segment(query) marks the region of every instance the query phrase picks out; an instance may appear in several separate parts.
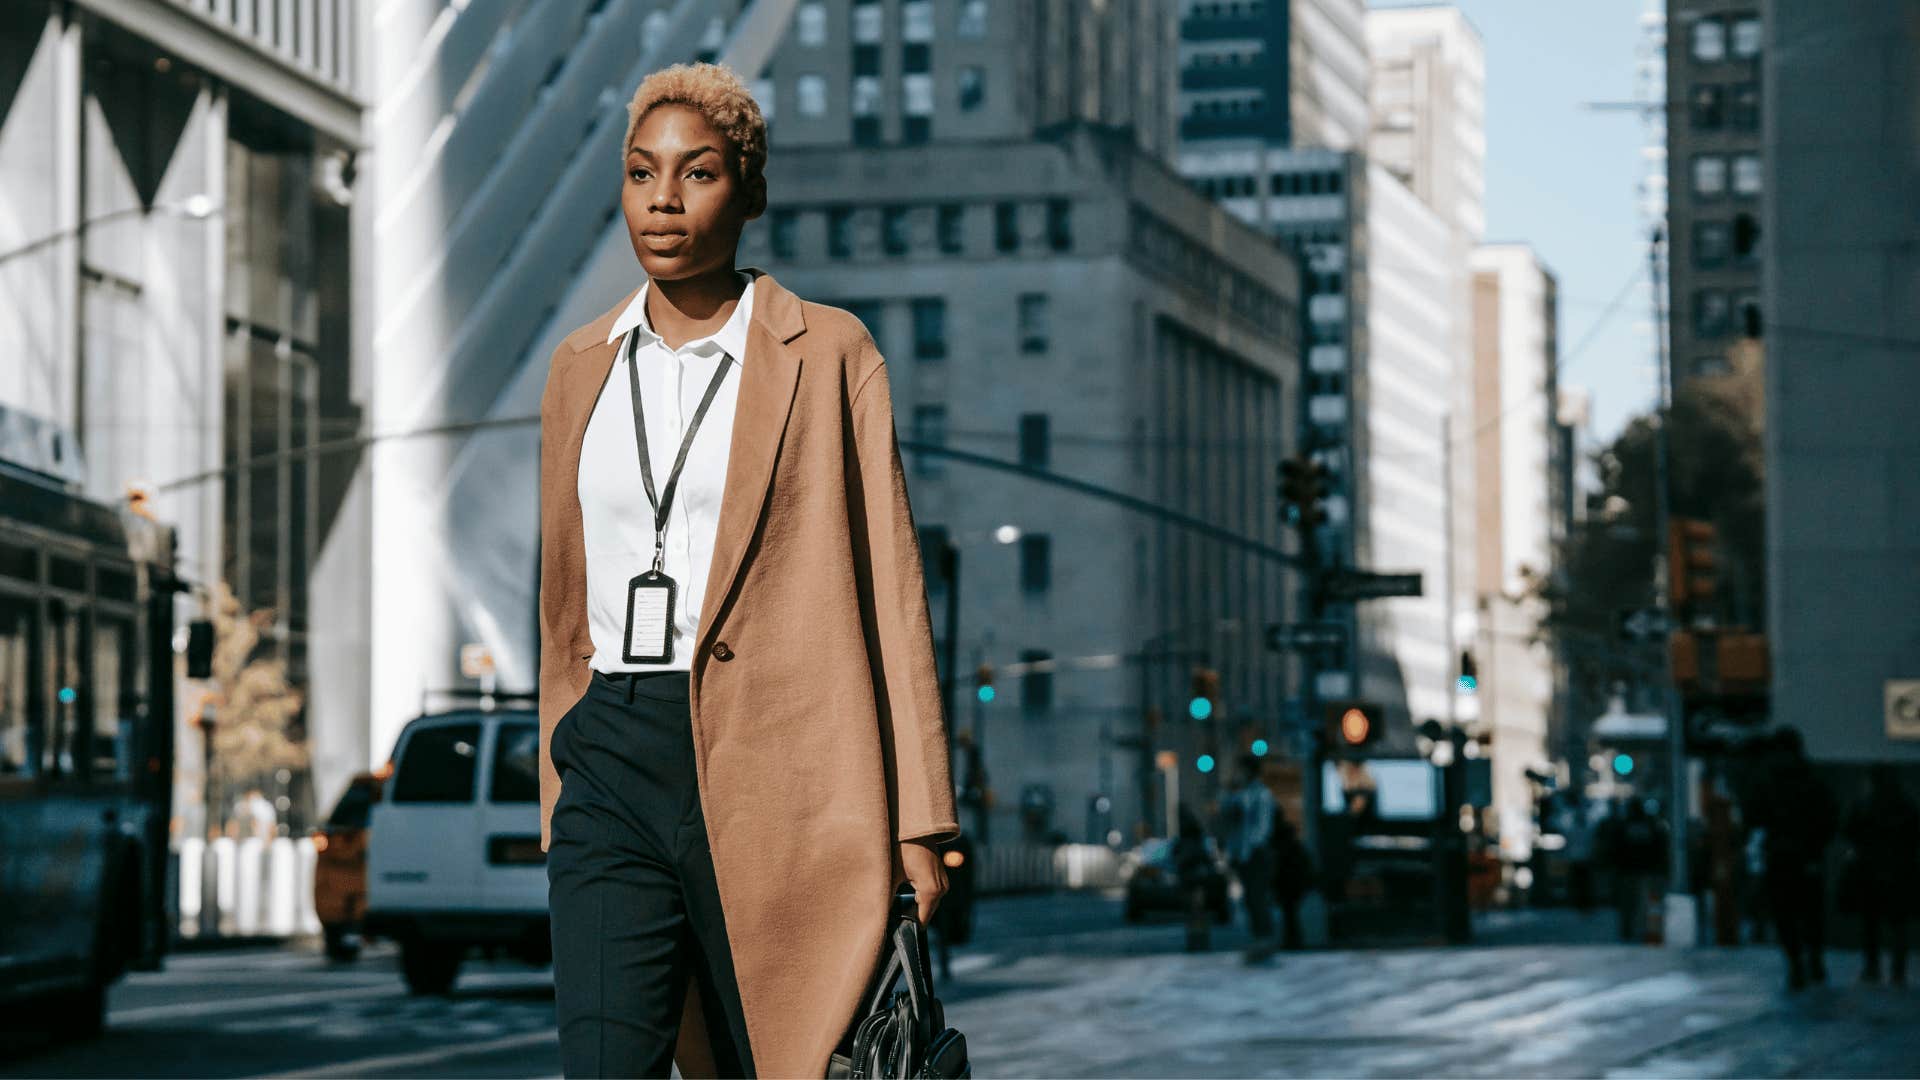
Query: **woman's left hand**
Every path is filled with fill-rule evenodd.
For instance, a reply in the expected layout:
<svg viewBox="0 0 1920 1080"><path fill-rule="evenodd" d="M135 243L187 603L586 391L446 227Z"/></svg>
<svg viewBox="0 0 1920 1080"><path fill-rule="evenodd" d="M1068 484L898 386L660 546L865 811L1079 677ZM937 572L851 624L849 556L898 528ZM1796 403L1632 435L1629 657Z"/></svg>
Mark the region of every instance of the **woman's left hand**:
<svg viewBox="0 0 1920 1080"><path fill-rule="evenodd" d="M949 886L939 851L931 846L915 841L904 841L899 844L903 866L907 879L913 886L917 901L919 921L924 925L930 922L941 898Z"/></svg>

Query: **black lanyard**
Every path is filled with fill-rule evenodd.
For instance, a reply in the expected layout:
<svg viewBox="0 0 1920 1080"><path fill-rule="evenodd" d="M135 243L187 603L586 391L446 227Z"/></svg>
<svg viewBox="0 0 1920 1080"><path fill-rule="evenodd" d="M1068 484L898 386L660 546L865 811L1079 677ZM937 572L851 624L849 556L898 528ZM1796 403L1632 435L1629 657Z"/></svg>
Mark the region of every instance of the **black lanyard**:
<svg viewBox="0 0 1920 1080"><path fill-rule="evenodd" d="M697 430L719 389L727 369L729 357L723 352L715 373L684 435L662 496L656 496L652 473L636 363L637 340L640 329L637 325L628 332L627 363L639 459L645 489L655 513L656 541L653 571L656 575L663 572L664 534L671 503L682 468Z"/></svg>

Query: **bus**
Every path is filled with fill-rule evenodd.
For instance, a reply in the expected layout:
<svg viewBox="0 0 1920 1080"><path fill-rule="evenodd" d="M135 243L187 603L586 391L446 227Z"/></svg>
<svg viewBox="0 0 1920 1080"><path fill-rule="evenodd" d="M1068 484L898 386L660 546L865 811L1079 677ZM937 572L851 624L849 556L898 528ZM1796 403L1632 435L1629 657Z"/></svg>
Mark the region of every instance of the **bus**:
<svg viewBox="0 0 1920 1080"><path fill-rule="evenodd" d="M71 453L56 428L0 408L0 1009L14 1016L33 1015L41 1030L85 1036L103 1024L107 987L128 970L158 970L170 937L168 859L173 774L175 537L172 530L126 508L83 496Z"/></svg>

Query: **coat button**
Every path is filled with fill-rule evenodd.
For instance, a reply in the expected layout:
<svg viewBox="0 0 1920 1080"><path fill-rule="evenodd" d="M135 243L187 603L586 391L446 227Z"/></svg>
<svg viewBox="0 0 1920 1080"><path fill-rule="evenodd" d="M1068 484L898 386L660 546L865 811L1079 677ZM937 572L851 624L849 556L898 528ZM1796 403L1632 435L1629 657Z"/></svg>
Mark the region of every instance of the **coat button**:
<svg viewBox="0 0 1920 1080"><path fill-rule="evenodd" d="M733 656L733 652L725 641L716 641L711 648L711 654L719 660L724 661L730 660Z"/></svg>

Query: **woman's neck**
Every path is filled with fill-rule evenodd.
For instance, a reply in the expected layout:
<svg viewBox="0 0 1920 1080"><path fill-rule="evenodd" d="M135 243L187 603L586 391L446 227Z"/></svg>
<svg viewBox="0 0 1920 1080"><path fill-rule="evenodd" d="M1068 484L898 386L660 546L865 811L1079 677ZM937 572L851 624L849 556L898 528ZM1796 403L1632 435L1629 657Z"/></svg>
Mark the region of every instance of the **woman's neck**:
<svg viewBox="0 0 1920 1080"><path fill-rule="evenodd" d="M669 348L676 348L688 341L711 334L723 326L732 315L745 288L737 271L730 266L686 278L670 280L651 278L646 312L649 323Z"/></svg>

